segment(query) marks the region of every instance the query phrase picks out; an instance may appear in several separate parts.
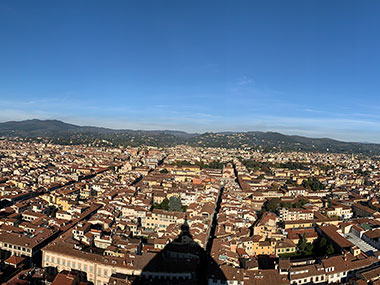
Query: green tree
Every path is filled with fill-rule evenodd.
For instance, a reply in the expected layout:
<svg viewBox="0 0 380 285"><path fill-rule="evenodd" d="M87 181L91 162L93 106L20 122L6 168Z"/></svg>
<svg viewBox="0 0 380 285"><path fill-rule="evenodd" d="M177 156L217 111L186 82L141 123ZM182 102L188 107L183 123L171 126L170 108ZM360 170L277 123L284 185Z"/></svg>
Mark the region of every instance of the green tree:
<svg viewBox="0 0 380 285"><path fill-rule="evenodd" d="M261 162L253 160L243 160L242 163L246 166L248 170L253 170L258 171L256 170L261 170L268 174L272 173L271 172L270 168L273 167L275 167L275 165L269 162Z"/></svg>
<svg viewBox="0 0 380 285"><path fill-rule="evenodd" d="M262 174L261 174L256 178L260 180L261 180L265 178L266 177Z"/></svg>
<svg viewBox="0 0 380 285"><path fill-rule="evenodd" d="M335 252L334 248L330 242L325 238L323 237L319 237L314 243L314 251L315 255L322 256L326 255L330 255L334 253Z"/></svg>
<svg viewBox="0 0 380 285"><path fill-rule="evenodd" d="M288 208L292 208L293 204L292 206L292 203L288 202L281 202L281 207Z"/></svg>
<svg viewBox="0 0 380 285"><path fill-rule="evenodd" d="M314 248L313 244L311 243L306 243L306 246L304 250L303 255L308 256L313 254Z"/></svg>
<svg viewBox="0 0 380 285"><path fill-rule="evenodd" d="M207 165L205 165L207 166L202 168L222 169L224 164L219 161L212 161Z"/></svg>
<svg viewBox="0 0 380 285"><path fill-rule="evenodd" d="M290 170L307 170L310 168L308 167L302 163L294 162L287 162L285 163L280 164L281 169L282 168L286 168Z"/></svg>
<svg viewBox="0 0 380 285"><path fill-rule="evenodd" d="M299 208L308 203L308 201L304 199L299 199L298 201L293 204L294 209L295 208Z"/></svg>
<svg viewBox="0 0 380 285"><path fill-rule="evenodd" d="M276 212L277 210L280 206L280 202L281 202L279 198L274 198L267 200L263 205L263 210L271 212Z"/></svg>
<svg viewBox="0 0 380 285"><path fill-rule="evenodd" d="M168 210L169 208L169 201L166 197L162 202L161 205L161 209Z"/></svg>
<svg viewBox="0 0 380 285"><path fill-rule="evenodd" d="M334 248L330 243L327 247L326 254L329 255L333 254L335 252Z"/></svg>
<svg viewBox="0 0 380 285"><path fill-rule="evenodd" d="M327 239L323 237L320 241L319 246L320 249L325 250L327 248L328 244L327 240L325 240Z"/></svg>
<svg viewBox="0 0 380 285"><path fill-rule="evenodd" d="M315 177L311 177L313 178L308 178L308 179L303 181L302 184L305 188L311 189L312 191L316 191L325 189L325 185L321 182Z"/></svg>
<svg viewBox="0 0 380 285"><path fill-rule="evenodd" d="M305 251L307 246L307 242L305 234L303 234L299 239L297 246L297 247L299 251L299 252L303 254Z"/></svg>
<svg viewBox="0 0 380 285"><path fill-rule="evenodd" d="M153 206L154 209L159 209L168 210L169 208L169 201L166 197L160 204L155 203Z"/></svg>
<svg viewBox="0 0 380 285"><path fill-rule="evenodd" d="M287 185L297 185L297 183L295 181L294 182L292 178L290 178L284 183Z"/></svg>
<svg viewBox="0 0 380 285"><path fill-rule="evenodd" d="M181 199L178 197L173 196L171 198L170 196L168 207L170 212L171 211L182 211L182 206Z"/></svg>
<svg viewBox="0 0 380 285"><path fill-rule="evenodd" d="M272 183L271 186L271 190L278 191L280 186L279 185L278 183Z"/></svg>
<svg viewBox="0 0 380 285"><path fill-rule="evenodd" d="M301 256L308 256L313 255L314 251L315 248L313 244L308 242L307 241L305 234L303 234L300 238L297 245L298 250L298 254Z"/></svg>

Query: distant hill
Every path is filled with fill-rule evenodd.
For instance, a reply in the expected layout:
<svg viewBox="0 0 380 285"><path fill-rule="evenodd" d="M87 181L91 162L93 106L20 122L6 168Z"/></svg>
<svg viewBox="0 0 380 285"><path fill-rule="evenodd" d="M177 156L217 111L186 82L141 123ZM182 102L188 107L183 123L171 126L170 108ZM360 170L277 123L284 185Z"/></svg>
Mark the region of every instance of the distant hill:
<svg viewBox="0 0 380 285"><path fill-rule="evenodd" d="M19 133L32 134L36 132L45 132L49 133L51 132L70 131L79 130L81 127L71 124L65 123L61 121L55 120L44 120L32 119L34 120L16 121L11 121L3 123L0 123L0 132L10 132Z"/></svg>
<svg viewBox="0 0 380 285"><path fill-rule="evenodd" d="M14 121L0 123L0 136L11 137L34 138L44 138L50 140L55 143L70 144L91 143L95 141L106 141L106 143L116 145L139 145L143 144L147 145L166 146L181 144L185 144L194 146L217 147L235 148L240 147L248 147L265 151L311 151L326 152L349 153L361 153L367 155L380 155L380 144L344 142L326 138L311 138L300 136L285 135L277 132L261 132L257 131L245 132L227 132L215 133L209 132L201 134L191 134L179 131L163 130L146 131L144 130L118 130L105 128L86 126L79 126L56 120L44 120L32 119L34 120Z"/></svg>

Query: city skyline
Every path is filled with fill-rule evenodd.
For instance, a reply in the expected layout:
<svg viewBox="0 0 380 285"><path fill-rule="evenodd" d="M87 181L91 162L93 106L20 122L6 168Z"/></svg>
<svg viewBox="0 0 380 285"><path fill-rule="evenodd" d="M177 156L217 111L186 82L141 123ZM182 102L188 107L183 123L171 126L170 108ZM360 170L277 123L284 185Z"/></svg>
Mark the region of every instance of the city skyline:
<svg viewBox="0 0 380 285"><path fill-rule="evenodd" d="M329 0L160 0L71 0L61 1L39 0L3 0L0 6L0 284L115 285L237 284L241 285L380 284L380 72L379 1Z"/></svg>
<svg viewBox="0 0 380 285"><path fill-rule="evenodd" d="M162 3L148 2L117 1L110 5L97 1L67 2L63 4L44 1L27 2L1 1L0 6L1 63L0 68L0 122L29 119L57 119L76 124L125 129L166 129L200 133L210 131L275 131L287 134L315 137L328 137L345 141L380 142L380 124L377 75L380 71L380 58L378 52L380 41L376 34L380 21L377 16L380 6L376 1L361 3L354 1L268 1L264 3L248 1L229 2L225 1L196 1L186 2L166 1Z"/></svg>

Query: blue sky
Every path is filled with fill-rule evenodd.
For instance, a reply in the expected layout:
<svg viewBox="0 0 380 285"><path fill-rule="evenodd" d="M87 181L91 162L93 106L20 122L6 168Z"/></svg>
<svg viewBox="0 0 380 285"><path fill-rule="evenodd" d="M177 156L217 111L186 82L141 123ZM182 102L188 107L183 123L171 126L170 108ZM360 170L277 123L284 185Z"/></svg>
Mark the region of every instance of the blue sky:
<svg viewBox="0 0 380 285"><path fill-rule="evenodd" d="M82 125L92 125L116 128L151 129L171 129L195 132L237 130L268 130L317 137L329 137L351 141L380 142L380 1L321 0L235 1L160 0L112 1L84 0L78 1L2 0L0 6L0 121L36 118L45 119L58 119Z"/></svg>

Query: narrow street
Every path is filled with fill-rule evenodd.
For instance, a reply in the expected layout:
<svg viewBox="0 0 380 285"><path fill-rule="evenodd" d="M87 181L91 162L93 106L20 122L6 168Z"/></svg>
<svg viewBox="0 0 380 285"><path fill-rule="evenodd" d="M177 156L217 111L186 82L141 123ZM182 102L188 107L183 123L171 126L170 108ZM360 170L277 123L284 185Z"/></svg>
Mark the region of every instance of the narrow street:
<svg viewBox="0 0 380 285"><path fill-rule="evenodd" d="M100 174L110 170L109 168L103 170L93 174L81 177L76 181L72 180L62 185L60 185L48 188L46 191L40 191L32 192L30 195L26 196L14 201L10 201L6 204L0 205L0 209L11 206L19 202L30 200L42 195L52 192L52 191L60 189L71 185L74 186L78 183L88 180L95 177Z"/></svg>
<svg viewBox="0 0 380 285"><path fill-rule="evenodd" d="M209 236L208 241L206 248L207 255L208 254L212 253L211 252L213 241L215 236L214 236L217 224L217 220L218 214L220 210L222 199L222 195L224 190L224 186L222 186L219 192L219 193L215 210Z"/></svg>

